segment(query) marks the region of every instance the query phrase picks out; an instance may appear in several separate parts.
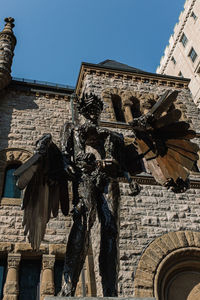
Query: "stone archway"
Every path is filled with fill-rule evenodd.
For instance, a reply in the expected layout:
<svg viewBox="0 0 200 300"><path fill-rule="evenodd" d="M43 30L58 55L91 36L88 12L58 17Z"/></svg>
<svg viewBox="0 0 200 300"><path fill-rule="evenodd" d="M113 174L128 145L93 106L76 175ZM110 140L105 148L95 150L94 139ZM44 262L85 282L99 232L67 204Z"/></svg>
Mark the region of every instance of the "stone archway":
<svg viewBox="0 0 200 300"><path fill-rule="evenodd" d="M19 163L24 163L27 159L31 157L32 153L29 151L23 149L13 148L8 148L0 151L0 179L1 177L0 184L0 197L2 196L4 181L4 176L6 167L10 164Z"/></svg>
<svg viewBox="0 0 200 300"><path fill-rule="evenodd" d="M155 297L160 300L168 299L163 296L170 287L173 287L169 285L173 282L174 286L180 281L187 278L191 278L191 273L193 269L200 275L200 232L184 231L179 231L177 232L171 232L155 239L146 249L140 259L136 271L134 283L135 297ZM190 285L190 293L195 293L198 289L198 279L194 286ZM183 299L191 300L193 298L189 298L189 291L188 294L188 298ZM190 268L192 261L194 268ZM171 295L173 292L171 289Z"/></svg>

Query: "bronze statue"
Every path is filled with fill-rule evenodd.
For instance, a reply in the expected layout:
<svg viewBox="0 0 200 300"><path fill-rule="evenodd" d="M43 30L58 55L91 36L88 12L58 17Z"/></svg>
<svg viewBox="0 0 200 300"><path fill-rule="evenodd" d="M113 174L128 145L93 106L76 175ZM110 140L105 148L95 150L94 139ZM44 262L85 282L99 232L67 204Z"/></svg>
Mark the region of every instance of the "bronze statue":
<svg viewBox="0 0 200 300"><path fill-rule="evenodd" d="M118 262L118 248L119 220L118 213L119 209L120 193L118 182L118 177L126 177L129 183L131 196L139 193L140 187L131 180L130 174L137 174L148 169L158 183L171 189L175 192L184 192L188 187L188 180L189 170L193 169L197 158L198 146L189 140L195 136L195 132L189 129L188 123L180 120L181 112L172 105L179 93L175 92L166 92L147 114L135 119L130 123L133 133L134 143L127 145L126 140L123 135L99 126L99 118L104 105L96 95L85 95L80 99L76 98L76 106L83 119L76 124L66 124L63 131L61 141L62 147L61 151L53 142L49 133L37 141L35 154L14 173L18 178L18 187L25 190L23 200L24 217L23 224L33 249L38 249L45 233L46 225L52 215L57 216L60 202L62 213L67 216L69 209L68 181L72 181L73 191L73 225L70 232L67 245L64 270L65 283L62 288L60 296L73 296L88 250L90 239L90 231L97 214L101 225L101 236L99 262L100 271L104 296L117 296Z"/></svg>

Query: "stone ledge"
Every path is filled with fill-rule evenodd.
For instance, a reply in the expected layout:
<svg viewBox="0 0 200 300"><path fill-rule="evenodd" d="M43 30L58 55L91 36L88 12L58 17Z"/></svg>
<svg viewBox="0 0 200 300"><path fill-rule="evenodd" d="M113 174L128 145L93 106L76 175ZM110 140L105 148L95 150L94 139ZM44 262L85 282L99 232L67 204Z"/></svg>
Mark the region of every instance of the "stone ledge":
<svg viewBox="0 0 200 300"><path fill-rule="evenodd" d="M45 300L67 300L65 299L70 300L81 300L79 299L88 300L115 300L119 299L119 298L115 297L62 297L48 296L43 299ZM136 297L138 298L132 297L125 297L121 298L121 296L120 299L121 300L156 300L156 298L140 298Z"/></svg>

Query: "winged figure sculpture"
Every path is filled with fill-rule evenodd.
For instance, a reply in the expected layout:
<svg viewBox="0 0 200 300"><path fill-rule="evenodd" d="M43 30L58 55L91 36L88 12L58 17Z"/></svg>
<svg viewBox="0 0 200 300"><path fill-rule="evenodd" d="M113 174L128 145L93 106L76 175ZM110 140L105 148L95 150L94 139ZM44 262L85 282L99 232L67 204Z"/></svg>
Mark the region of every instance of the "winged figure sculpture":
<svg viewBox="0 0 200 300"><path fill-rule="evenodd" d="M117 242L119 231L118 212L120 197L118 178L123 176L127 178L130 185L131 195L135 195L140 192L140 187L132 180L130 174L134 175L146 171L150 172L157 182L175 192L184 192L189 186L188 174L193 170L198 159L198 146L189 140L195 138L195 133L186 121L181 120L181 111L173 105L179 92L167 91L150 110L147 114L133 120L130 124L133 134L132 139L133 143L126 144L126 136L99 126L99 120L103 105L101 99L94 95L83 95L81 99L76 98L76 106L83 121L75 124L66 124L63 130L60 149L53 143L51 135L47 134L36 142L35 154L26 162L16 170L15 174L18 178L17 186L24 191L22 208L24 212L23 226L33 249L38 249L45 234L46 225L51 216L56 217L60 207L65 217L69 212L69 205L68 182L72 182L73 195L72 206L73 224L68 239L64 270L64 283L60 295L65 296L74 295L79 276L85 260L90 242L90 231L97 213L101 224L101 236L99 262L99 266L104 296L117 296L118 256L118 246Z"/></svg>

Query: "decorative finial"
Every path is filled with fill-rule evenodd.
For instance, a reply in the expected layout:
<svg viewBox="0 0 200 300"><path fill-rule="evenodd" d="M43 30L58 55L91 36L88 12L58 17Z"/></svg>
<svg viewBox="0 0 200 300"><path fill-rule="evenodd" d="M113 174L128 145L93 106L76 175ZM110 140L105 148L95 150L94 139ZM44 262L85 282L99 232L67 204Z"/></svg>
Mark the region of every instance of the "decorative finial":
<svg viewBox="0 0 200 300"><path fill-rule="evenodd" d="M15 19L11 17L8 17L3 20L7 23L6 24L5 26L9 24L13 29L15 26L13 23L14 23Z"/></svg>
<svg viewBox="0 0 200 300"><path fill-rule="evenodd" d="M6 23L4 28L2 32L2 33L6 33L13 34L13 30L12 29L15 25L13 24L14 20L14 18L10 17L6 18L4 20Z"/></svg>
<svg viewBox="0 0 200 300"><path fill-rule="evenodd" d="M14 20L14 18L9 17L4 19L6 23L3 30L0 33L0 50L1 48L0 57L0 90L7 86L11 80L11 73L12 59L14 55L14 50L16 43L16 38L14 34L12 29L15 25L13 24Z"/></svg>

